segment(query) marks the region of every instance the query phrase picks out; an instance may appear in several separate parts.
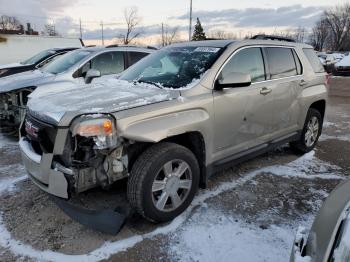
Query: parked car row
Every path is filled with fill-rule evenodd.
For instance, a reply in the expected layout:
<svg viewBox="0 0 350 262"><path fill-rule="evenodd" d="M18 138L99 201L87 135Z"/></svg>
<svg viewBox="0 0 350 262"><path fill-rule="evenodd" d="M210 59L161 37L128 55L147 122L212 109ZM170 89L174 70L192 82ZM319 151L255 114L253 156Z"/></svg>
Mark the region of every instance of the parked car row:
<svg viewBox="0 0 350 262"><path fill-rule="evenodd" d="M29 64L25 67L18 66L16 67L12 66L12 72L9 65L4 73L4 77L0 77L0 119L2 125L18 127L25 115L27 102L30 95L37 96L61 91L73 88L84 83L89 84L96 78L103 80L114 77L141 59L155 50L148 48L131 47L122 46L107 48L84 48L75 50L69 53L72 49L57 49L44 51L27 60L22 64ZM22 73L15 74L16 70L22 70ZM11 71L13 75L7 76ZM37 90L36 92L32 94L33 90ZM51 56L47 57L48 53Z"/></svg>
<svg viewBox="0 0 350 262"><path fill-rule="evenodd" d="M350 57L349 53L334 53L328 54L320 52L317 54L326 71L329 73L334 74L332 75L346 76L350 75Z"/></svg>

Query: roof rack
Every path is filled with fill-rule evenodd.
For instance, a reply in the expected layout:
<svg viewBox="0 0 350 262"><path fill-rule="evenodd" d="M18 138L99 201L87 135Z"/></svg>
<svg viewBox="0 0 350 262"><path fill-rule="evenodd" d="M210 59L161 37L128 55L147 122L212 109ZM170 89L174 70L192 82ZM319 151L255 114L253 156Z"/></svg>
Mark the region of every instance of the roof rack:
<svg viewBox="0 0 350 262"><path fill-rule="evenodd" d="M269 35L261 34L260 35L256 35L251 38L251 39L258 40L275 40L282 41L291 42L295 43L296 41L295 40L291 38L278 36L273 35Z"/></svg>
<svg viewBox="0 0 350 262"><path fill-rule="evenodd" d="M109 45L105 46L105 48L109 48L122 47L134 47L138 48L137 47L150 49L155 50L159 50L155 47L149 46L145 47L133 45L125 45L111 44L113 45Z"/></svg>

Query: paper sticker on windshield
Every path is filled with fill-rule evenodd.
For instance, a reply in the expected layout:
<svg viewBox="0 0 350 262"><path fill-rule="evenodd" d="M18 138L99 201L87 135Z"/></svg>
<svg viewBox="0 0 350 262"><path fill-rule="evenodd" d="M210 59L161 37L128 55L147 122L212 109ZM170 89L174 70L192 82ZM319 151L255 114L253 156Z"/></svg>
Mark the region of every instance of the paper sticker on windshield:
<svg viewBox="0 0 350 262"><path fill-rule="evenodd" d="M194 52L202 52L213 53L217 53L220 49L221 48L207 47L199 47L195 49Z"/></svg>

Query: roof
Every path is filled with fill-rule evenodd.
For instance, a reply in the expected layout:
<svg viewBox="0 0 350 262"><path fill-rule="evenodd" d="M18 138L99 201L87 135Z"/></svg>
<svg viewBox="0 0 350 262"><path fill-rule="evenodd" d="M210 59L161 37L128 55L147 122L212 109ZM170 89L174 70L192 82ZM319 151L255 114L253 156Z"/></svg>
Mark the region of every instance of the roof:
<svg viewBox="0 0 350 262"><path fill-rule="evenodd" d="M109 47L99 46L97 47L84 47L80 49L82 50L86 50L91 52L110 51L141 51L146 53L150 53L156 50L144 47L131 46L127 46Z"/></svg>
<svg viewBox="0 0 350 262"><path fill-rule="evenodd" d="M237 43L249 45L269 45L290 46L294 46L292 47L300 46L303 48L312 48L311 46L303 43L290 42L286 41L276 40L254 39L247 39L243 40L216 40L196 41L186 42L174 44L169 46L170 47L212 47L223 48L229 46L229 45Z"/></svg>
<svg viewBox="0 0 350 262"><path fill-rule="evenodd" d="M179 43L171 45L171 47L213 47L222 48L227 46L235 42L238 42L235 40L207 40L205 41L195 41Z"/></svg>

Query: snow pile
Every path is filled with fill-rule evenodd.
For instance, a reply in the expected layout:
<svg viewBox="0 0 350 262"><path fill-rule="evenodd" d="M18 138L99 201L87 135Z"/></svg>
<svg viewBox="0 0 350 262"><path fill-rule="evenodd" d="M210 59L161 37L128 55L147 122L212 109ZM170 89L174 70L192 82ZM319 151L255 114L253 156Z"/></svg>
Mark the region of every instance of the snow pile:
<svg viewBox="0 0 350 262"><path fill-rule="evenodd" d="M10 146L16 145L18 144L17 141L10 140L10 139L0 134L0 149L3 148Z"/></svg>

